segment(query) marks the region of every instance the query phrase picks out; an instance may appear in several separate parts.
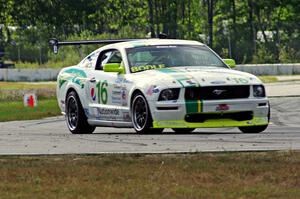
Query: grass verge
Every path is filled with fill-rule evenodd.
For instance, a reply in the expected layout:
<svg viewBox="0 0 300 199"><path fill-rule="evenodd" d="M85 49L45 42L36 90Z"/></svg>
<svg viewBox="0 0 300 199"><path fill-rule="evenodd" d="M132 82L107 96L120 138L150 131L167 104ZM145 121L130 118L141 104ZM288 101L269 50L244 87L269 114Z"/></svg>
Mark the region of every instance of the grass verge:
<svg viewBox="0 0 300 199"><path fill-rule="evenodd" d="M0 81L0 91L7 90L22 90L27 89L25 90L38 89L55 89L56 87L56 82L10 82Z"/></svg>
<svg viewBox="0 0 300 199"><path fill-rule="evenodd" d="M274 76L258 76L258 77L262 82L267 83L277 82L279 80Z"/></svg>
<svg viewBox="0 0 300 199"><path fill-rule="evenodd" d="M0 102L0 122L19 120L25 120L38 119L46 117L55 116L60 115L60 111L58 106L57 101L54 97L49 99L43 99L38 101L38 106L34 108L30 107L24 107L23 102L21 101L4 102Z"/></svg>
<svg viewBox="0 0 300 199"><path fill-rule="evenodd" d="M56 82L37 82L33 83L25 82L0 82L0 122L18 120L25 120L38 119L51 116L55 116L60 115L60 111L57 104L55 88L56 88ZM38 98L38 106L34 108L28 107L24 107L23 102L23 95L27 93L35 93Z"/></svg>
<svg viewBox="0 0 300 199"><path fill-rule="evenodd" d="M0 157L0 195L5 198L137 198L141 199L146 198L218 198L261 198L282 198L286 199L293 198L299 198L300 192L300 152L262 152L260 153L227 153L211 154L207 153L171 155L99 155L95 156L77 155L53 156L4 156Z"/></svg>

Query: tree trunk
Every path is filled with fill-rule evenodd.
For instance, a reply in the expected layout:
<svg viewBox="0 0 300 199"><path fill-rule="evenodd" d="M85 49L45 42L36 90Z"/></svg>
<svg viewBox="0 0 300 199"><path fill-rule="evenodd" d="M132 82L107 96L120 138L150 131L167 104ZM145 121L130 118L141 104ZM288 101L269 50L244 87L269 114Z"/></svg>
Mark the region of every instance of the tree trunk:
<svg viewBox="0 0 300 199"><path fill-rule="evenodd" d="M181 0L181 13L182 23L184 26L185 22L185 0Z"/></svg>
<svg viewBox="0 0 300 199"><path fill-rule="evenodd" d="M188 34L190 38L191 35L191 0L188 0Z"/></svg>
<svg viewBox="0 0 300 199"><path fill-rule="evenodd" d="M232 43L231 54L235 60L236 58L236 52L235 54L236 50L236 11L235 0L231 0L232 12L233 28L232 27L233 33L231 37L232 39L231 38ZM229 33L230 35L230 30Z"/></svg>
<svg viewBox="0 0 300 199"><path fill-rule="evenodd" d="M154 26L153 13L153 7L152 0L148 0L149 14L150 20L150 24L151 38L154 38L155 36Z"/></svg>
<svg viewBox="0 0 300 199"><path fill-rule="evenodd" d="M156 0L154 1L155 11L155 15L156 29L156 35L158 36L160 33L159 21L158 14L159 10L158 9L159 5L158 4L158 0Z"/></svg>
<svg viewBox="0 0 300 199"><path fill-rule="evenodd" d="M208 44L212 49L213 41L213 0L207 0L208 8L208 17L209 33L209 40Z"/></svg>
<svg viewBox="0 0 300 199"><path fill-rule="evenodd" d="M253 2L252 0L248 0L249 12L249 22L250 28L249 26L250 30L250 39L252 44L251 57L255 54L256 54L256 32L254 24L253 15L254 11Z"/></svg>
<svg viewBox="0 0 300 199"><path fill-rule="evenodd" d="M255 12L258 19L258 23L259 27L262 32L263 37L266 44L268 45L269 42L268 41L267 37L265 33L265 29L262 23L260 12L260 10L259 6L255 3L254 4L255 8Z"/></svg>

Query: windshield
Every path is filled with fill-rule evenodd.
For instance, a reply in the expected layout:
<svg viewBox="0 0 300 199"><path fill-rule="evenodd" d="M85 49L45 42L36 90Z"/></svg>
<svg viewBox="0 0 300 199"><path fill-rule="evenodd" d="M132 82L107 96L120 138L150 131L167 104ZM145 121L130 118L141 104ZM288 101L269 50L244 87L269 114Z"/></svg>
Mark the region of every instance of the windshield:
<svg viewBox="0 0 300 199"><path fill-rule="evenodd" d="M168 67L195 67L204 66L223 67L228 68L210 49L205 46L181 45L168 45L170 46L162 45L152 46L139 47L131 48L127 49L127 53L129 64L130 69L132 73L141 71L145 70L161 68Z"/></svg>

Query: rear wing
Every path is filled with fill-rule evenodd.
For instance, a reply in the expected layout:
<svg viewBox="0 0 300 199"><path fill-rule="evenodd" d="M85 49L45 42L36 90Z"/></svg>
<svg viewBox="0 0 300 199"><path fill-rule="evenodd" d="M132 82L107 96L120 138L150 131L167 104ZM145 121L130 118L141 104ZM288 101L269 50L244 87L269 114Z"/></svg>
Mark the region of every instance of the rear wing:
<svg viewBox="0 0 300 199"><path fill-rule="evenodd" d="M52 48L54 53L57 54L58 52L59 46L73 45L77 46L84 45L101 44L111 44L115 43L131 41L136 41L141 39L119 39L101 40L91 40L73 41L58 41L58 39L54 38L53 38L49 40L49 44Z"/></svg>
<svg viewBox="0 0 300 199"><path fill-rule="evenodd" d="M144 39L117 39L99 40L90 40L72 41L58 41L58 39L56 38L52 38L49 40L49 44L53 49L53 51L56 55L58 52L59 46L73 45L77 46L84 45L101 44L105 44L103 45L117 43L122 42L135 41L142 40ZM164 33L159 33L161 34L158 34L157 38L162 39L167 39L168 37L168 35Z"/></svg>

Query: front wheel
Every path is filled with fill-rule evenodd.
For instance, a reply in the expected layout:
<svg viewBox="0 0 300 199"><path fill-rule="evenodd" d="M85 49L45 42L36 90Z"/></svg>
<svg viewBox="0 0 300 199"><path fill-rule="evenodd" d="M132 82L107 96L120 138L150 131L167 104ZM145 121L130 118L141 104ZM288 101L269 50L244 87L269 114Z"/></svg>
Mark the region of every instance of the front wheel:
<svg viewBox="0 0 300 199"><path fill-rule="evenodd" d="M255 126L243 127L239 127L239 130L244 133L260 133L267 129L268 125L267 123L267 125ZM271 114L270 104L268 101L268 123L270 122Z"/></svg>
<svg viewBox="0 0 300 199"><path fill-rule="evenodd" d="M148 104L145 98L142 93L138 93L134 95L132 102L132 121L134 128L137 133L160 133L164 130L162 129L156 129L152 128L151 129L153 120L152 119Z"/></svg>
<svg viewBox="0 0 300 199"><path fill-rule="evenodd" d="M95 129L95 127L89 125L83 109L79 99L76 93L76 92L73 91L68 94L66 102L66 120L69 130L74 134L88 134L92 133Z"/></svg>
<svg viewBox="0 0 300 199"><path fill-rule="evenodd" d="M239 127L239 130L243 132L244 133L260 133L264 131L268 126L269 125L264 125L262 126L255 126L243 127Z"/></svg>

